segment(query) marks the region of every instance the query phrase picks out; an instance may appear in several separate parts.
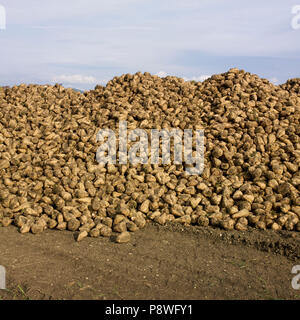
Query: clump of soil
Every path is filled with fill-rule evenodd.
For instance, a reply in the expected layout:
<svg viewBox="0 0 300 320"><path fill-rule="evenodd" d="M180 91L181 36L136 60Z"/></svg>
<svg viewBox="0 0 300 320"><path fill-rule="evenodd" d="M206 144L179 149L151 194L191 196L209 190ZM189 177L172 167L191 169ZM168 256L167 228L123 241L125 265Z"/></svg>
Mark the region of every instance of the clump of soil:
<svg viewBox="0 0 300 320"><path fill-rule="evenodd" d="M300 108L299 79L291 79L285 85L277 86L257 76L238 69L231 69L227 73L215 75L203 82L188 82L176 77L159 78L148 73L127 74L113 79L104 87L100 86L83 94L59 85L51 86L23 85L0 89L0 222L3 226L16 225L22 233L40 233L48 228L75 232L78 242L86 237L113 236L117 243L129 242L131 232L144 228L147 222L154 221L162 225L172 222L188 225L212 226L230 230L245 231L251 226L261 229L300 231L300 169ZM118 164L98 165L95 154L101 143L96 141L99 130L109 128L117 133L120 120L127 120L128 130L140 128L145 130L171 128L205 130L205 163L202 175L188 175L185 170L189 165L184 162L180 164Z"/></svg>

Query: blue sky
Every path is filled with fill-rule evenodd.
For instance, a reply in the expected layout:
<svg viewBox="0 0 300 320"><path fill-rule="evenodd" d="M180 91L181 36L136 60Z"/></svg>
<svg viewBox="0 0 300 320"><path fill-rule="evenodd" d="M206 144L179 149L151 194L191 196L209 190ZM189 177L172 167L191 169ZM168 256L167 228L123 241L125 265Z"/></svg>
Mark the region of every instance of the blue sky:
<svg viewBox="0 0 300 320"><path fill-rule="evenodd" d="M292 13L292 7L300 4L300 0L254 0L250 1L236 0L187 0L183 1L171 0L53 0L49 1L33 0L0 0L0 4L6 9L6 30L0 30L0 85L12 85L22 83L54 84L58 82L68 86L84 89L93 89L97 83L103 84L114 77L124 73L147 72L162 75L174 75L188 79L202 80L210 75L227 71L230 67L237 67L269 79L277 83L284 83L288 78L300 77L300 29L293 29L291 23L296 17Z"/></svg>

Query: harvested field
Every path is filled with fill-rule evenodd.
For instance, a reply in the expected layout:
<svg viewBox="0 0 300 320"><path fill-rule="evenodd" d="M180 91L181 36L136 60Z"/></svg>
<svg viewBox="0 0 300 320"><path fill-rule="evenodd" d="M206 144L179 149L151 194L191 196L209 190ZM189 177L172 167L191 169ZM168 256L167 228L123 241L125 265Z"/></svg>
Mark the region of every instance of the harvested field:
<svg viewBox="0 0 300 320"><path fill-rule="evenodd" d="M160 78L147 73L127 74L113 79L104 87L98 86L93 90L82 93L58 85L52 86L24 85L0 89L0 225L8 228L0 228L1 264L8 268L10 291L3 294L3 298L20 297L19 283L27 288L20 296L32 298L123 298L127 299L222 298L300 298L291 287L291 266L299 261L300 201L300 106L299 79L292 79L279 86L242 70L232 69L226 73L213 76L203 82L186 81L175 77ZM205 129L204 172L200 175L189 175L185 170L191 166L186 163L150 164L118 164L100 165L96 161L96 153L101 144L97 139L98 130L108 128L118 133L120 120L127 120L128 130L143 129L148 133L152 129ZM60 275L47 273L49 264L61 270ZM257 278L259 272L264 276L260 283ZM84 287L75 289L77 281ZM30 275L26 272L39 267ZM176 151L172 143L171 154Z"/></svg>
<svg viewBox="0 0 300 320"><path fill-rule="evenodd" d="M105 299L109 300L130 299L224 299L293 299L300 300L300 291L292 288L291 281L294 276L291 272L293 266L300 263L300 234L287 231L276 232L271 230L226 231L214 228L173 225L164 226L149 224L145 229L134 233L129 243L118 245L105 238L88 238L81 242L75 242L68 231L47 230L42 234L34 235L29 233L22 236L13 226L1 229L0 240L1 264L7 268L7 291L0 290L0 299Z"/></svg>

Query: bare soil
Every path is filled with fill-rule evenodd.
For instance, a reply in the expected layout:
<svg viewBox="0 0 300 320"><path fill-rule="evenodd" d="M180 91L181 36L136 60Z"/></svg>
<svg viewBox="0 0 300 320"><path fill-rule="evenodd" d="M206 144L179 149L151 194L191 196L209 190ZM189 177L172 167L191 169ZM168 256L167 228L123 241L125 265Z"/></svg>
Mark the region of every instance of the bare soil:
<svg viewBox="0 0 300 320"><path fill-rule="evenodd" d="M81 242L75 242L71 232L49 230L39 235L27 234L21 235L15 227L0 228L0 265L5 266L7 273L7 290L0 290L0 299L127 299L264 299L300 299L300 291L294 290L291 285L292 276L291 271L293 266L300 263L300 233L264 231L253 229L247 232L223 231L219 229L170 225L163 227L149 223L144 230L134 233L131 242L126 244L117 244L106 238L88 238Z"/></svg>

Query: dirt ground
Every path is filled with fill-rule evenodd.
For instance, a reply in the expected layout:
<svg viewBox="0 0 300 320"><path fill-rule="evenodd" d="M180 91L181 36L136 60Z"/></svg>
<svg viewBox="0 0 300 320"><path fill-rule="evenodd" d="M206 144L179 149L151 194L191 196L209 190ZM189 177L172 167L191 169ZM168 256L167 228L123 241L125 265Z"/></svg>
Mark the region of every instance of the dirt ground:
<svg viewBox="0 0 300 320"><path fill-rule="evenodd" d="M0 299L127 299L197 299L300 299L300 290L294 290L291 285L292 275L291 270L294 265L300 264L300 233L251 230L247 232L226 232L219 229L194 227L183 227L178 225L161 226L150 224L144 229L133 234L131 243L117 244L106 238L88 238L81 242L76 242L71 232L50 230L38 235L26 234L21 236L16 227L0 228L0 264L6 268L7 278L7 290L0 290Z"/></svg>

